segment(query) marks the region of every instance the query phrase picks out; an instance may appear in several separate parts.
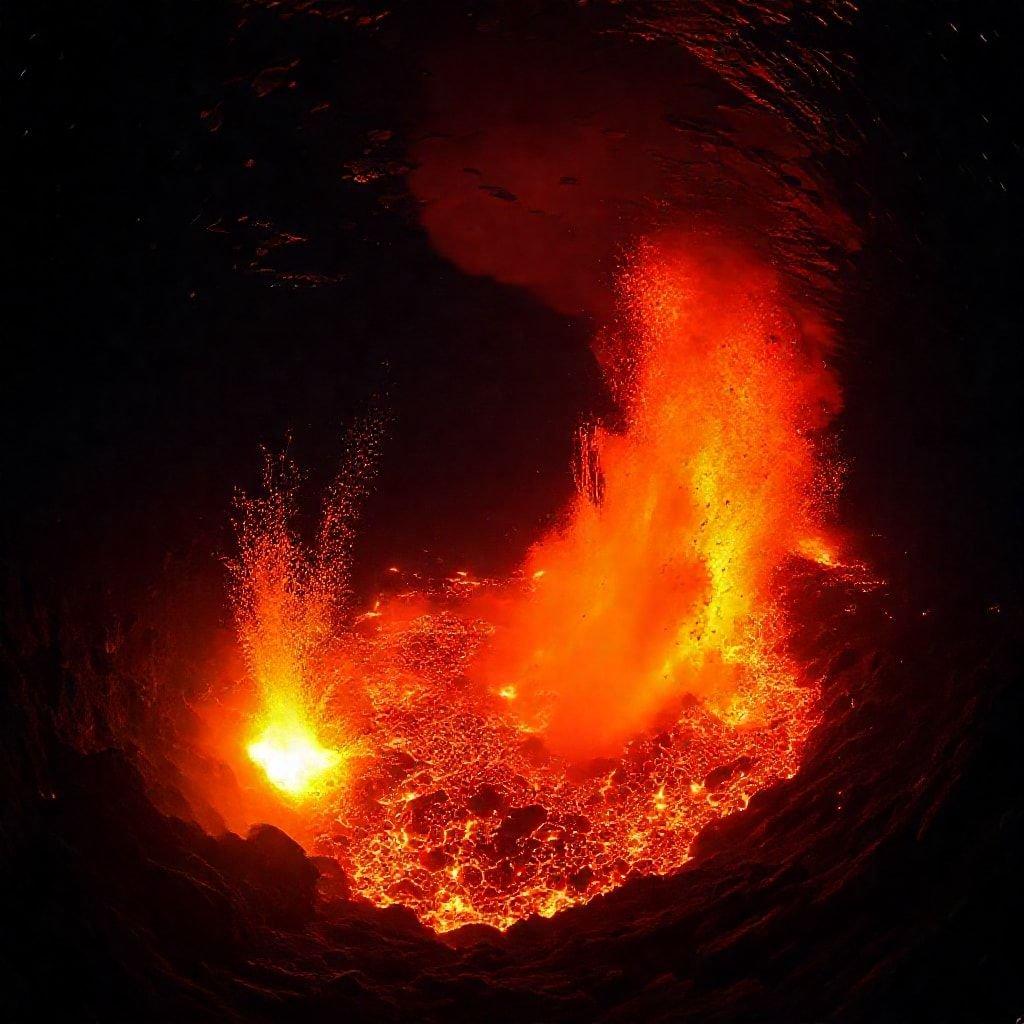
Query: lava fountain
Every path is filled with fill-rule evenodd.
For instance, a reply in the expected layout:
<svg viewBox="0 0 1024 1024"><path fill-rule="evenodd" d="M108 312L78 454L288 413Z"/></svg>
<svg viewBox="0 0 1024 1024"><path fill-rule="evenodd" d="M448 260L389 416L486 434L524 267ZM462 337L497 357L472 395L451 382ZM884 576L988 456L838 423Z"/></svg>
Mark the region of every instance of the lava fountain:
<svg viewBox="0 0 1024 1024"><path fill-rule="evenodd" d="M558 527L535 543L512 580L476 579L466 570L434 582L410 581L393 568L397 586L366 610L353 607L347 578L355 476L331 492L318 541L307 547L290 526L294 487L285 463L269 461L265 498L241 502L239 559L233 565L236 618L260 706L245 748L273 786L314 823L316 851L340 861L355 893L379 905L402 903L439 931L474 922L504 927L532 914L548 915L617 886L633 875L671 872L685 863L696 834L713 819L743 809L756 791L796 772L806 737L816 721L817 685L787 653L787 611L778 584L794 559L812 560L826 573L840 560L826 528L839 473L824 451L823 432L839 403L838 387L826 364L830 334L773 269L738 247L705 236L663 235L636 244L619 277L617 319L595 342L610 388L621 405L625 426L583 429L576 469L578 493Z"/></svg>
<svg viewBox="0 0 1024 1024"><path fill-rule="evenodd" d="M539 582L529 600L514 602L496 639L490 671L496 679L506 675L543 721L547 744L572 757L614 754L659 711L682 694L704 698L722 715L742 723L759 712L743 678L754 668L777 676L787 671L774 662L778 614L769 595L772 573L810 537L818 536L830 491L813 439L837 406L838 394L822 360L828 332L786 300L774 273L729 249L690 237L642 244L623 277L622 290L627 323L625 339L605 341L607 371L629 423L622 434L599 428L586 438L579 463L580 492L563 528L538 543L528 556L526 574Z"/></svg>
<svg viewBox="0 0 1024 1024"><path fill-rule="evenodd" d="M350 746L339 733L340 721L325 728L316 704L323 692L321 656L338 625L340 611L348 595L348 562L351 534L349 510L358 493L358 484L343 476L328 496L315 558L311 559L288 525L289 511L297 480L287 459L266 457L263 499L240 498L237 525L239 556L229 564L236 624L249 673L258 693L258 711L246 749L250 759L262 769L270 783L289 798L300 799L327 788L336 788L343 777ZM333 745L321 743L320 730L331 736Z"/></svg>

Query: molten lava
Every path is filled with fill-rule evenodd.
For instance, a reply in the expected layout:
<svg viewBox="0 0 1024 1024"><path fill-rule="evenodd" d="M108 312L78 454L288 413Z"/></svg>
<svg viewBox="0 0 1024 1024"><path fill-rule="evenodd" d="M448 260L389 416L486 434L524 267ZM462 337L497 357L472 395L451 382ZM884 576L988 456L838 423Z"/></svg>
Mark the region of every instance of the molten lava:
<svg viewBox="0 0 1024 1024"><path fill-rule="evenodd" d="M267 459L265 474L266 498L261 500L242 499L238 527L240 556L231 566L236 621L250 673L258 689L260 709L246 752L273 785L293 799L339 786L346 757L345 745L325 746L318 736L316 702L324 684L318 660L336 625L338 610L346 595L347 552L346 501L351 495L336 499L325 516L317 560L311 562L288 528L288 511L294 484L287 461ZM339 722L329 730L337 738Z"/></svg>
<svg viewBox="0 0 1024 1024"><path fill-rule="evenodd" d="M304 797L323 781L324 776L340 766L343 758L339 752L322 746L311 727L296 717L290 720L282 716L273 718L270 725L246 748L250 758L262 768L270 782L292 797Z"/></svg>
<svg viewBox="0 0 1024 1024"><path fill-rule="evenodd" d="M670 872L685 863L696 834L712 820L745 807L754 792L797 771L804 741L816 720L817 686L786 653L787 615L777 582L793 557L827 568L837 562L825 525L839 472L821 452L820 434L838 405L838 388L825 365L829 333L791 294L781 276L749 254L701 238L655 239L638 246L621 275L620 320L597 339L609 385L622 406L625 428L583 430L577 469L579 492L559 528L537 541L514 580L477 580L464 571L433 587L409 587L360 614L350 607L347 582L348 506L340 489L332 496L319 542L309 551L289 528L292 491L284 473L269 472L267 499L242 502L239 560L234 565L236 619L261 708L246 749L278 789L305 799L318 832L317 850L342 862L354 892L378 904L403 903L440 931L476 921L504 927L531 914L548 914L611 889L632 875Z"/></svg>
<svg viewBox="0 0 1024 1024"><path fill-rule="evenodd" d="M538 583L530 598L513 602L488 660L488 676L515 683L522 702L542 721L547 745L573 757L613 754L671 701L685 694L707 698L710 706L745 720L759 709L743 697L745 670L769 668L777 616L769 593L773 572L818 529L823 497L813 437L837 402L836 390L820 359L822 333L787 302L776 274L731 251L706 245L696 260L690 239L641 246L623 280L629 338L612 345L632 344L611 368L629 423L621 434L599 428L589 437L581 459L581 490L565 525L533 547L524 568Z"/></svg>

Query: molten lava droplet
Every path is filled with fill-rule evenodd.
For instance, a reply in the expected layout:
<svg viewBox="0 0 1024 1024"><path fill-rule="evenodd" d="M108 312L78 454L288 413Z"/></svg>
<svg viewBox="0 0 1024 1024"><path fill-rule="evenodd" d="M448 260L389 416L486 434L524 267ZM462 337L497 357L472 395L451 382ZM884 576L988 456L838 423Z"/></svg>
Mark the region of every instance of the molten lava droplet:
<svg viewBox="0 0 1024 1024"><path fill-rule="evenodd" d="M247 751L252 761L260 767L274 786L293 797L305 797L337 773L344 760L342 753L322 745L311 727L296 718L272 723L265 728L258 739L248 745Z"/></svg>
<svg viewBox="0 0 1024 1024"><path fill-rule="evenodd" d="M800 540L797 546L797 551L801 556L826 568L836 568L842 565L840 557L834 544L819 536L810 536Z"/></svg>

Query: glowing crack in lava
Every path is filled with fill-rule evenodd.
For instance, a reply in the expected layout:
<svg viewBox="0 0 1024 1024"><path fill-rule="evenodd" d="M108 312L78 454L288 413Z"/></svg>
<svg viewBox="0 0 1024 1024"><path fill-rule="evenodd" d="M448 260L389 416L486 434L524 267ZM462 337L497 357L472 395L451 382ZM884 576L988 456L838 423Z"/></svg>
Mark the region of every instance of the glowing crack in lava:
<svg viewBox="0 0 1024 1024"><path fill-rule="evenodd" d="M263 707L250 750L275 784L304 794L318 849L343 864L355 893L380 905L403 903L438 931L476 922L504 927L532 914L547 915L611 889L633 875L671 872L685 863L696 834L712 820L744 808L755 791L795 773L816 713L818 687L787 654L787 615L777 583L795 557L828 569L839 560L825 525L840 474L822 450L822 432L838 405L838 389L825 363L829 333L790 293L778 274L752 256L704 239L667 237L639 244L621 276L619 322L598 336L597 351L625 418L624 430L584 430L576 470L578 493L560 526L534 544L514 580L475 580L467 572L381 598L368 612L349 607L342 490L335 490L318 544L306 550L289 529L290 491L271 478L268 498L243 504L235 596L239 628ZM284 738L282 762L267 756L289 715L301 723L308 754Z"/></svg>

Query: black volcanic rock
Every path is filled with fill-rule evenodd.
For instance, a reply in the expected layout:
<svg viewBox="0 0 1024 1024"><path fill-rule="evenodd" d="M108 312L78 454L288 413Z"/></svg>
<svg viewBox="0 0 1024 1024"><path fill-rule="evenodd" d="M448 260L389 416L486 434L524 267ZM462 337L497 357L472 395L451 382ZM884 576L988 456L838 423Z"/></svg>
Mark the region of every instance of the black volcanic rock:
<svg viewBox="0 0 1024 1024"><path fill-rule="evenodd" d="M232 835L225 836L211 852L211 857L228 875L242 881L254 907L258 908L268 922L280 926L300 926L311 919L317 890L318 870L295 841L274 826L259 824L252 827L246 839L241 841Z"/></svg>

